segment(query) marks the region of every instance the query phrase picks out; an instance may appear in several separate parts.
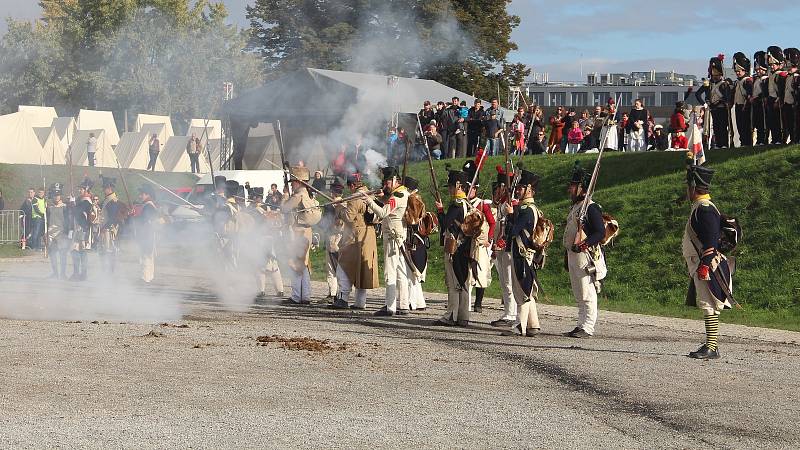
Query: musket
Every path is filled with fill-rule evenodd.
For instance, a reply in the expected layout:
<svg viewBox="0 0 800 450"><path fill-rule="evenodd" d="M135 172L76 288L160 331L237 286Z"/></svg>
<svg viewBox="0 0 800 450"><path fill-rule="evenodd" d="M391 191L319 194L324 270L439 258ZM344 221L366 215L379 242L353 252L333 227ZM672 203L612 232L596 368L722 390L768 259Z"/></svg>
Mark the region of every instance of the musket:
<svg viewBox="0 0 800 450"><path fill-rule="evenodd" d="M321 191L317 189L307 182L299 179L287 169L281 169L274 163L267 159L265 161L278 169L283 170L285 178L289 177L305 186L305 187L318 194L330 202L334 201L334 199Z"/></svg>
<svg viewBox="0 0 800 450"><path fill-rule="evenodd" d="M439 204L442 204L442 200L439 191L434 168L433 163L432 157L428 143L421 125L421 122L418 114L417 119L418 128L420 132L421 139L422 139L426 149L427 158L428 160L429 170L433 186L433 191L434 197Z"/></svg>
<svg viewBox="0 0 800 450"><path fill-rule="evenodd" d="M277 143L281 160L281 165L284 171L284 189L288 191L289 185L289 178L286 171L287 165L284 150L282 135L282 131L280 123L280 120L276 120L275 130L277 134Z"/></svg>
<svg viewBox="0 0 800 450"><path fill-rule="evenodd" d="M202 206L192 204L192 203L175 193L171 190L142 174L137 174L144 179L149 182L178 199L185 204L194 209L199 210L203 210Z"/></svg>
<svg viewBox="0 0 800 450"><path fill-rule="evenodd" d="M345 203L352 200L358 199L362 197L362 193L359 192L337 200L334 200L328 203L324 204L317 205L307 208L296 210L293 212L303 212L323 207L332 206L339 204ZM370 195L378 195L384 191L381 189L374 189L376 190L369 191L363 194Z"/></svg>

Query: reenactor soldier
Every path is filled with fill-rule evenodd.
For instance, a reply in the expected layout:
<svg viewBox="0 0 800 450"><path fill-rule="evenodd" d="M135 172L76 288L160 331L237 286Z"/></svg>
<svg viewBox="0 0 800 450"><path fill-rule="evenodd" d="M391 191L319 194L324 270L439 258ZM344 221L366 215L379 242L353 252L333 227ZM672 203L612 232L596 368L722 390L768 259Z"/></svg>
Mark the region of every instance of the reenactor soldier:
<svg viewBox="0 0 800 450"><path fill-rule="evenodd" d="M239 216L239 237L244 244L240 246L240 258L246 258L247 268L255 271L257 299L266 297L267 280L270 279L278 297L283 297L283 283L275 249L276 241L280 241L280 230L283 224L281 215L269 210L263 202L264 187L251 187L248 191L249 204Z"/></svg>
<svg viewBox="0 0 800 450"><path fill-rule="evenodd" d="M366 195L368 206L375 216L375 220L381 220L381 230L384 252L385 298L385 306L376 312L376 316L408 315L410 311L408 288L408 258L404 244L407 234L406 226L403 220L408 202L409 194L400 177L397 168L389 166L382 168L383 176L383 188L384 198L383 205L379 205L373 198Z"/></svg>
<svg viewBox="0 0 800 450"><path fill-rule="evenodd" d="M116 180L113 178L102 177L104 197L100 209L100 226L98 248L100 256L104 263L106 269L112 273L115 271L117 255L118 251L117 238L120 227L127 214L127 207L119 201L114 190Z"/></svg>
<svg viewBox="0 0 800 450"><path fill-rule="evenodd" d="M719 315L722 309L731 308L728 296L732 289L731 272L727 259L719 250L719 244L721 233L721 216L718 209L711 201L710 186L714 173L712 169L697 165L689 165L687 172L687 195L692 207L682 240L682 251L695 293L696 306L703 311L706 331L706 342L695 351L689 353L690 358L703 359L718 359L720 355L718 346L719 324Z"/></svg>
<svg viewBox="0 0 800 450"><path fill-rule="evenodd" d="M404 219L407 227L407 236L404 244L410 259L408 264L409 292L409 302L411 310L425 310L427 306L422 286L426 277L428 258L428 249L430 245L429 235L435 225L431 219L436 216L426 212L426 206L418 191L418 181L412 177L406 176L402 184L409 190L409 198Z"/></svg>
<svg viewBox="0 0 800 450"><path fill-rule="evenodd" d="M312 227L320 221L322 215L316 200L312 199L306 185L310 178L309 169L301 166L291 167L291 195L285 195L281 208L284 213L288 214L289 236L290 249L287 264L291 270L292 284L292 293L288 303L294 305L305 305L310 304L311 287L310 282L310 268L309 253L312 242Z"/></svg>
<svg viewBox="0 0 800 450"><path fill-rule="evenodd" d="M584 207L584 203L590 185L591 175L576 163L568 189L572 205L566 221L563 243L567 255L566 262L570 277L571 287L578 306L578 318L576 327L565 335L570 337L583 338L593 336L598 313L597 296L601 287L601 282L607 274L607 270L603 252L600 246L605 237L605 226L600 206L592 201L586 205L584 217L580 217Z"/></svg>
<svg viewBox="0 0 800 450"><path fill-rule="evenodd" d="M472 277L470 254L472 243L472 238L466 235L461 227L469 211L469 207L464 189L468 182L466 175L461 171L449 170L448 175L448 190L451 200L446 212L441 203L437 201L436 206L439 216L441 242L444 248L445 279L448 290L447 310L441 318L435 321L434 325L452 326L456 325L465 327L469 324L470 310L470 288L473 282Z"/></svg>
<svg viewBox="0 0 800 450"><path fill-rule="evenodd" d="M710 59L708 70L709 79L705 83L695 94L697 100L702 104L708 104L712 120L713 132L713 148L727 148L729 144L730 106L732 98L732 88L729 82L723 78L723 63L724 55L721 54Z"/></svg>
<svg viewBox="0 0 800 450"><path fill-rule="evenodd" d="M800 51L796 48L786 48L784 52L787 76L784 93L784 104L782 109L783 117L784 138L790 139L791 143L795 144L799 142L798 135L800 131L797 126L798 119L797 110L800 103L800 99L797 98L798 94L798 85L800 78L800 73L798 73L798 64L800 64Z"/></svg>
<svg viewBox="0 0 800 450"><path fill-rule="evenodd" d="M368 206L366 198L360 197L336 205L336 218L342 222L342 232L338 247L337 280L338 290L336 299L331 307L335 309L351 309L364 310L366 306L366 290L378 287L377 239L375 229L372 223L367 221ZM347 186L352 194L368 192L368 188L362 183L360 174L356 173L347 177ZM351 290L354 291L355 302L351 307L348 303Z"/></svg>
<svg viewBox="0 0 800 450"><path fill-rule="evenodd" d="M468 199L473 211L479 211L483 218L479 233L472 242L471 259L476 262L473 269L475 294L472 310L477 313L482 313L482 302L486 289L491 284L492 276L492 264L490 251L494 234L496 223L489 204L477 196L477 191L480 187L479 177L475 175L478 168L477 164L482 160L482 150L479 150L475 161L467 161L462 169L470 182L474 177L475 181L474 187L467 184Z"/></svg>
<svg viewBox="0 0 800 450"><path fill-rule="evenodd" d="M92 197L91 188L93 184L90 180L85 179L78 188L77 198L71 208L71 215L73 223L71 228L73 240L72 245L73 273L70 279L74 281L86 281L88 274L88 253L93 247L93 236L91 228L97 217L98 212L92 201Z"/></svg>
<svg viewBox="0 0 800 450"><path fill-rule="evenodd" d="M497 166L497 179L493 184L493 193L492 214L497 218L492 241L492 248L501 289L504 311L501 318L491 322L491 326L509 328L515 324L517 319L517 303L514 296L512 282L513 275L512 270L512 260L509 246L507 244L506 237L508 225L508 218L505 212L507 203L513 207L518 205L518 200L513 198L509 191L510 187L506 183L515 177L512 172L507 175L505 171L501 166Z"/></svg>
<svg viewBox="0 0 800 450"><path fill-rule="evenodd" d="M47 209L47 224L48 254L50 259L52 271L51 278L66 279L66 275L67 255L71 242L68 236L71 229L69 209L63 201L62 196L61 184L55 183L50 191L52 202Z"/></svg>
<svg viewBox="0 0 800 450"><path fill-rule="evenodd" d="M533 337L539 333L540 327L537 308L537 304L540 288L536 272L537 268L535 254L537 249L534 240L535 231L542 214L535 205L534 197L539 181L539 176L526 170L521 170L520 176L515 189L514 196L519 199L519 204L515 207L507 203L504 206L508 219L506 242L512 258L512 283L513 293L518 305L518 323L515 328L521 336Z"/></svg>
<svg viewBox="0 0 800 450"><path fill-rule="evenodd" d="M152 186L148 184L139 188L139 198L142 204L142 208L137 218L137 225L136 239L138 243L140 252L141 280L146 284L150 284L154 278L157 227L162 223L160 215L154 202L155 197L155 193Z"/></svg>
<svg viewBox="0 0 800 450"><path fill-rule="evenodd" d="M736 122L736 128L738 132L741 146L750 148L753 144L752 113L752 106L751 99L753 95L753 88L754 84L753 79L750 75L751 65L750 61L745 54L741 52L736 52L733 58L733 68L737 78L734 84L733 102L734 106Z"/></svg>
<svg viewBox="0 0 800 450"><path fill-rule="evenodd" d="M767 51L767 61L771 71L769 75L767 86L767 122L771 137L771 144L785 144L786 137L783 128L782 112L785 93L786 81L788 73L783 70L785 59L784 55L780 47L774 46L770 46Z"/></svg>
<svg viewBox="0 0 800 450"><path fill-rule="evenodd" d="M323 207L322 228L327 235L326 240L326 278L328 289L328 297L332 303L338 291L338 284L336 275L339 255L339 244L342 234L342 221L336 217L336 207L331 205ZM334 201L341 200L344 188L343 184L339 177L335 177L330 188L330 193L331 197Z"/></svg>
<svg viewBox="0 0 800 450"><path fill-rule="evenodd" d="M219 248L223 263L227 270L235 270L238 266L238 248L239 216L240 208L236 200L240 187L239 183L234 180L226 180L224 183L224 190L221 196L215 193L214 203L216 206L213 212L212 219L214 231L219 244ZM224 202L219 201L224 195Z"/></svg>
<svg viewBox="0 0 800 450"><path fill-rule="evenodd" d="M768 94L768 67L766 59L766 52L759 51L754 54L753 63L754 68L753 85L753 89L751 97L752 125L756 132L756 145L764 145L768 144L769 131L767 123L767 110L766 106Z"/></svg>

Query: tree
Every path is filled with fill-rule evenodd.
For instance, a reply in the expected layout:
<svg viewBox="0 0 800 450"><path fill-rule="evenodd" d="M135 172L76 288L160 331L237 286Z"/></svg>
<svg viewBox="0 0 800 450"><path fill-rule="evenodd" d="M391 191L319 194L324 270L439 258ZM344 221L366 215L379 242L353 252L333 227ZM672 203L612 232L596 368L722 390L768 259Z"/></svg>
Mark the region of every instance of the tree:
<svg viewBox="0 0 800 450"><path fill-rule="evenodd" d="M495 90L495 81L509 82L503 76L524 74L525 69L517 65L507 65L507 54L518 47L510 39L511 32L519 23L519 17L508 14L506 9L511 0L344 0L336 2L324 2L316 0L256 0L253 6L247 8L247 16L251 23L252 35L250 47L262 55L267 77L274 78L304 67L375 72L433 79L458 89L485 97Z"/></svg>

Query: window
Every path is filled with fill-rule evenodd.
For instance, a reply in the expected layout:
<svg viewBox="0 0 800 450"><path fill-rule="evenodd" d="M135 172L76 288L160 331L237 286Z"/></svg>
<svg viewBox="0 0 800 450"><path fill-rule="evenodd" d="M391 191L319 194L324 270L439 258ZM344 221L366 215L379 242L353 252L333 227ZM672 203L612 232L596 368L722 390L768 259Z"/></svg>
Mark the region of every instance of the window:
<svg viewBox="0 0 800 450"><path fill-rule="evenodd" d="M588 93L584 92L571 92L571 106L589 106L587 101L588 97Z"/></svg>
<svg viewBox="0 0 800 450"><path fill-rule="evenodd" d="M566 105L566 93L564 92L553 92L551 93L550 94L550 99L551 101L550 106L562 106Z"/></svg>
<svg viewBox="0 0 800 450"><path fill-rule="evenodd" d="M645 108L648 108L656 106L656 92L640 92L639 97L643 103Z"/></svg>
<svg viewBox="0 0 800 450"><path fill-rule="evenodd" d="M531 92L529 96L530 98L531 103L537 105L544 106L545 94L544 92Z"/></svg>
<svg viewBox="0 0 800 450"><path fill-rule="evenodd" d="M661 92L661 106L674 106L678 101L680 93L676 92Z"/></svg>
<svg viewBox="0 0 800 450"><path fill-rule="evenodd" d="M607 102L610 97L610 93L608 92L595 92L593 97L593 101L595 105L606 106Z"/></svg>
<svg viewBox="0 0 800 450"><path fill-rule="evenodd" d="M632 92L617 92L616 95L618 97L619 101L619 106L632 106L633 98Z"/></svg>

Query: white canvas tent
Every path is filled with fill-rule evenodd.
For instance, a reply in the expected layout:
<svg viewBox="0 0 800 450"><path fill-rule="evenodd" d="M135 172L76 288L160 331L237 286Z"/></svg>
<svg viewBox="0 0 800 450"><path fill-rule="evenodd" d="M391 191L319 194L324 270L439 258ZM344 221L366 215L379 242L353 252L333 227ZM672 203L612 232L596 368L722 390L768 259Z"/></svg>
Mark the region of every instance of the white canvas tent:
<svg viewBox="0 0 800 450"><path fill-rule="evenodd" d="M135 131L143 131L143 126L149 124L164 124L164 136L158 136L163 145L169 139L167 138L174 136L173 128L171 122L170 116L151 115L145 114L139 114L137 117L135 127Z"/></svg>
<svg viewBox="0 0 800 450"><path fill-rule="evenodd" d="M81 109L77 119L77 130L81 131L92 130L104 130L104 136L109 146L114 146L118 144L120 138L116 124L112 112L108 111L85 110Z"/></svg>
<svg viewBox="0 0 800 450"><path fill-rule="evenodd" d="M191 172L191 165L189 157L186 152L186 148L189 141L190 137L186 136L173 136L168 139L166 144L160 154L159 157L165 170L171 172Z"/></svg>
<svg viewBox="0 0 800 450"><path fill-rule="evenodd" d="M42 162L45 164L65 164L65 156L66 150L58 136L54 127L34 127L33 129L43 149L42 155L43 153Z"/></svg>
<svg viewBox="0 0 800 450"><path fill-rule="evenodd" d="M112 147L105 135L105 130L99 129L94 130L80 130L75 133L71 146L68 149L67 154L72 154L72 165L77 166L88 166L87 144L90 134L93 133L97 139L97 144L95 158L95 165L98 167L117 167L116 156Z"/></svg>
<svg viewBox="0 0 800 450"><path fill-rule="evenodd" d="M61 117L53 119L51 126L55 129L55 130L59 139L61 140L63 148L66 150L72 142L74 134L77 130L77 125L75 119L72 117Z"/></svg>
<svg viewBox="0 0 800 450"><path fill-rule="evenodd" d="M119 160L121 168L138 169L146 169L149 162L149 136L151 135L144 131L140 132L125 132L115 148L115 152ZM164 171L164 167L159 157L156 161L156 171Z"/></svg>
<svg viewBox="0 0 800 450"><path fill-rule="evenodd" d="M28 164L38 164L42 163L43 153L42 147L32 125L29 123L27 114L20 112L0 116L0 162L5 163Z"/></svg>
<svg viewBox="0 0 800 450"><path fill-rule="evenodd" d="M46 127L51 126L53 119L57 118L57 113L53 107L18 105L18 112L23 112L28 116L28 120L31 126L36 127Z"/></svg>
<svg viewBox="0 0 800 450"><path fill-rule="evenodd" d="M208 128L207 134L209 139L221 139L222 128L222 124L220 120L209 119L207 124ZM191 128L200 129L200 133L197 134L197 137L201 137L203 130L206 126L206 119L191 119L189 127ZM187 133L187 135L190 136L191 132Z"/></svg>
<svg viewBox="0 0 800 450"><path fill-rule="evenodd" d="M275 168L266 161L270 161L276 164L280 167L281 161L274 128L271 123L259 123L257 127L250 129L243 161L245 168L251 170L271 170Z"/></svg>

